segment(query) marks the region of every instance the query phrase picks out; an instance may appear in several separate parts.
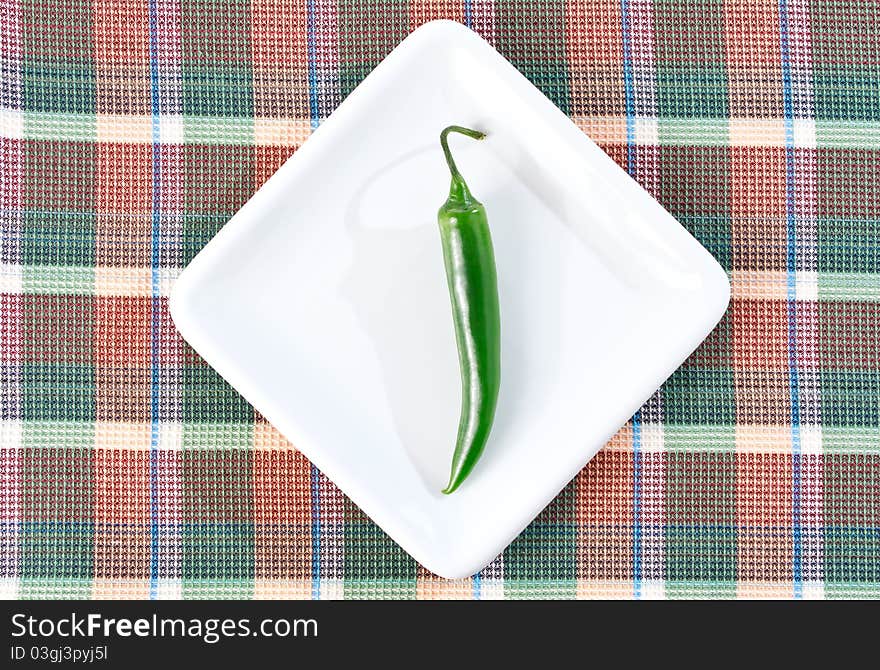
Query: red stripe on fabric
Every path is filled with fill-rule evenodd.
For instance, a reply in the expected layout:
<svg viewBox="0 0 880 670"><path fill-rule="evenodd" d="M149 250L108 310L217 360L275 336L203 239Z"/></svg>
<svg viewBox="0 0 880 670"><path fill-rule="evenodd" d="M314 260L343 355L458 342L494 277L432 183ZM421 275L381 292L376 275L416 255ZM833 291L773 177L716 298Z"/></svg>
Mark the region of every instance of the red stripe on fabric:
<svg viewBox="0 0 880 670"><path fill-rule="evenodd" d="M0 363L4 367L18 365L23 357L23 338L22 325L24 297L20 294L14 294L2 293L0 297ZM8 387L8 391L13 390Z"/></svg>
<svg viewBox="0 0 880 670"><path fill-rule="evenodd" d="M94 9L94 58L98 63L111 65L137 63L149 64L150 57L149 48L149 3L145 0L118 0L114 2L103 2L99 0L92 5Z"/></svg>
<svg viewBox="0 0 880 670"><path fill-rule="evenodd" d="M633 471L633 454L629 447L632 443L632 427L628 424L618 432L603 451L599 452L577 476L575 482L575 520L577 532L577 578L592 580L596 579L620 581L632 579L633 559L632 532L633 486L631 477L619 477L616 473Z"/></svg>
<svg viewBox="0 0 880 670"><path fill-rule="evenodd" d="M439 19L446 19L458 22L465 22L464 3L460 0L409 0L410 13L409 18L411 31L429 21Z"/></svg>
<svg viewBox="0 0 880 670"><path fill-rule="evenodd" d="M826 301L815 306L815 316L818 320L820 342L819 353L819 367L824 370L880 370L880 303L872 302Z"/></svg>
<svg viewBox="0 0 880 670"><path fill-rule="evenodd" d="M732 261L734 270L764 270L785 271L787 267L787 233L786 218L785 149L774 147L730 147L730 205Z"/></svg>
<svg viewBox="0 0 880 670"><path fill-rule="evenodd" d="M729 310L732 322L733 344L732 349L734 366L738 369L751 369L787 371L789 366L788 339L788 319L787 302L780 300L761 300L733 299Z"/></svg>
<svg viewBox="0 0 880 670"><path fill-rule="evenodd" d="M22 152L25 157L21 204L23 208L42 211L55 210L65 212L94 212L95 191L97 183L95 176L96 152L95 145L90 142L24 140L21 144Z"/></svg>
<svg viewBox="0 0 880 670"><path fill-rule="evenodd" d="M310 464L300 453L290 448L289 444L272 428L266 424L257 423L255 427L255 446L253 468L254 516L254 543L255 578L280 580L309 579L312 573L312 531L310 477Z"/></svg>
<svg viewBox="0 0 880 670"><path fill-rule="evenodd" d="M99 296L96 300L96 326L102 336L96 340L95 353L95 362L99 365L115 364L150 367L151 357L151 299L144 297L107 297Z"/></svg>
<svg viewBox="0 0 880 670"><path fill-rule="evenodd" d="M295 147L279 146L257 146L255 149L255 188L259 188L267 180L272 176L295 151Z"/></svg>
<svg viewBox="0 0 880 670"><path fill-rule="evenodd" d="M21 321L22 327L21 344L21 358L23 363L53 363L90 365L94 362L95 332L95 297L80 295L25 294L21 296Z"/></svg>
<svg viewBox="0 0 880 670"><path fill-rule="evenodd" d="M792 519L792 468L791 455L787 453L759 453L752 452L736 454L736 515L737 537L737 576L742 581L768 581L773 582L788 581L793 578L792 564L793 552Z"/></svg>
<svg viewBox="0 0 880 670"><path fill-rule="evenodd" d="M148 451L132 450L96 449L94 454L95 476L95 510L94 561L96 578L111 579L147 579L150 574L150 455Z"/></svg>

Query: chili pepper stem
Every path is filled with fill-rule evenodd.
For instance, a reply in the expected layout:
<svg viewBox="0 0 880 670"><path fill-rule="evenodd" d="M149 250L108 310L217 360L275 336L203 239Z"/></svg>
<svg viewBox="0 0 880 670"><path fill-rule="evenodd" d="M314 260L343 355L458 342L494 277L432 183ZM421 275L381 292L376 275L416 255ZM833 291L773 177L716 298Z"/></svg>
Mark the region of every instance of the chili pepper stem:
<svg viewBox="0 0 880 670"><path fill-rule="evenodd" d="M450 190L450 199L467 202L473 199L457 167L448 145L448 135L452 132L458 133L477 140L482 140L487 136L483 132L459 126L453 125L447 127L441 132L440 139L441 145L452 179Z"/></svg>

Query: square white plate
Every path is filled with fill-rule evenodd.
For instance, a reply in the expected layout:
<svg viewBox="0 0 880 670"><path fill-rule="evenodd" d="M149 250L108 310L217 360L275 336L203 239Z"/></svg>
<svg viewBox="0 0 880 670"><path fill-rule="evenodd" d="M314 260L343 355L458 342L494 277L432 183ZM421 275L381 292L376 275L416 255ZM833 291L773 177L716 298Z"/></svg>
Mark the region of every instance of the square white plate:
<svg viewBox="0 0 880 670"><path fill-rule="evenodd" d="M460 24L440 20L419 28L398 46L231 220L182 273L171 296L171 314L184 339L398 543L429 570L451 579L473 574L494 558L549 502L708 334L726 309L730 291L726 275L708 251L486 42ZM456 494L443 496L456 434L461 392L455 340L435 213L448 193L449 176L438 142L439 130L452 123L488 131L484 143L452 136L453 153L473 193L486 205L495 246L502 319L502 383L494 428L480 464Z"/></svg>

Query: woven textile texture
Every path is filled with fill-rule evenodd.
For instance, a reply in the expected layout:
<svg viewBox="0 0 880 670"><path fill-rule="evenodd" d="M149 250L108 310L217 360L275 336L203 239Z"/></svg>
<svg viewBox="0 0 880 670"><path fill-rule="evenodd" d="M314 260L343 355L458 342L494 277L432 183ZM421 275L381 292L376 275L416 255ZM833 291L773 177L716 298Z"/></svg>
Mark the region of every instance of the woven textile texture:
<svg viewBox="0 0 880 670"><path fill-rule="evenodd" d="M874 0L528 0L474 1L330 0L0 0L2 59L0 341L0 586L7 597L156 598L839 597L880 596L880 31L880 9ZM391 541L182 342L168 316L167 295L179 271L393 46L419 25L436 17L464 22L489 41L689 229L730 272L731 308L709 338L502 556L470 580L445 581L426 572Z"/></svg>

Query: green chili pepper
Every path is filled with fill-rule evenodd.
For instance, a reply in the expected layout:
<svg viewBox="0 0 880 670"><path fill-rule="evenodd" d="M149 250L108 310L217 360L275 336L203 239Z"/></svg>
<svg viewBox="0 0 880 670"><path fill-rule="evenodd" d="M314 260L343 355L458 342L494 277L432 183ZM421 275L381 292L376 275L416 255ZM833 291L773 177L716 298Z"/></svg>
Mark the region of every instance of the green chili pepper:
<svg viewBox="0 0 880 670"><path fill-rule="evenodd" d="M448 147L447 136L452 131L479 140L485 137L485 133L457 126L449 126L441 132L440 141L452 176L449 197L439 211L438 216L448 286L451 298L462 383L462 406L449 483L442 492L448 494L456 490L474 468L483 451L493 423L500 383L500 320L495 259L485 209L472 195L456 166Z"/></svg>

